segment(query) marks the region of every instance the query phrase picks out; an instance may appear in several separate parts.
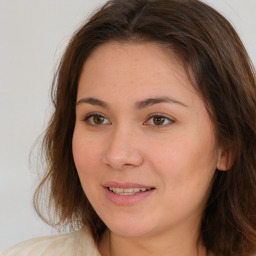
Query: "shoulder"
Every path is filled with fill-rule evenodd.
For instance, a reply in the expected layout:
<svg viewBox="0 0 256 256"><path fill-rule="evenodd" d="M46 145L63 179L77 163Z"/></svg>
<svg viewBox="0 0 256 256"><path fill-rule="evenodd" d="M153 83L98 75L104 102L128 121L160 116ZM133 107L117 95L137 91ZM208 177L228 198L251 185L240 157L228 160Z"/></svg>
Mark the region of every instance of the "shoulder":
<svg viewBox="0 0 256 256"><path fill-rule="evenodd" d="M71 256L75 255L73 251L72 239L70 234L66 234L62 235L57 235L45 237L36 238L25 241L18 244L5 251L2 256L32 256L36 255L41 256L47 255L48 256L67 255L71 255Z"/></svg>
<svg viewBox="0 0 256 256"><path fill-rule="evenodd" d="M89 231L87 228L82 228L81 230L74 232L66 234L56 235L44 237L36 238L20 243L12 247L3 253L1 256L81 256L90 256L100 256Z"/></svg>

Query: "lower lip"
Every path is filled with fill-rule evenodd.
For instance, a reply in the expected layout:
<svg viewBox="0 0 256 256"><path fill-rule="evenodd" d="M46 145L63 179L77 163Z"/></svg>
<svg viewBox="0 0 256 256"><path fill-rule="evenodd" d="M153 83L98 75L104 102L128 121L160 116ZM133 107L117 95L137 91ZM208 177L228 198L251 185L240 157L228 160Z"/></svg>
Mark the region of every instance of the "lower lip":
<svg viewBox="0 0 256 256"><path fill-rule="evenodd" d="M152 189L144 192L139 192L132 195L120 195L116 194L105 187L105 192L108 199L113 203L117 205L123 206L127 206L136 204L136 203L141 201L145 199L151 195L155 190L156 189Z"/></svg>

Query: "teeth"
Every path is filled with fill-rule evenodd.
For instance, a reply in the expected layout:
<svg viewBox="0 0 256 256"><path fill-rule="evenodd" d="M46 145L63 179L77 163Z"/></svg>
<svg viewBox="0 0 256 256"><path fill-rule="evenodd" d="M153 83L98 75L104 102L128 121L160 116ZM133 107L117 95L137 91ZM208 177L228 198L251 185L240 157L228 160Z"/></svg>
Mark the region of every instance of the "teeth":
<svg viewBox="0 0 256 256"><path fill-rule="evenodd" d="M115 194L124 195L132 195L141 191L144 192L148 190L149 190L151 189L143 188L121 188L109 187L109 190L115 193Z"/></svg>

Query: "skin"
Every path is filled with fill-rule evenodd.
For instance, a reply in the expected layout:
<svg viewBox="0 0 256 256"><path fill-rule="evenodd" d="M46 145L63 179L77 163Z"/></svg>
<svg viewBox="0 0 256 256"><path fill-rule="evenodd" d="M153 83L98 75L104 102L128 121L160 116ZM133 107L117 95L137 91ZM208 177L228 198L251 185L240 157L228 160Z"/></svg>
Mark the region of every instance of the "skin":
<svg viewBox="0 0 256 256"><path fill-rule="evenodd" d="M100 217L108 227L110 231L105 233L99 247L101 254L115 256L136 255L177 255L181 256L206 255L206 250L198 238L201 218L211 187L214 173L216 168L225 169L226 160L216 142L213 126L203 102L190 83L188 79L182 63L174 53L155 43L124 43L112 42L103 45L96 49L85 62L79 81L77 97L76 118L73 140L73 151L74 159L84 192L92 205ZM142 200L131 205L116 205L105 196L104 184L110 181L137 183L154 187L154 191L147 197ZM146 99L159 98L168 97L173 101L145 104ZM103 101L105 105L95 101L87 101L88 97ZM137 105L143 100L144 104Z"/></svg>

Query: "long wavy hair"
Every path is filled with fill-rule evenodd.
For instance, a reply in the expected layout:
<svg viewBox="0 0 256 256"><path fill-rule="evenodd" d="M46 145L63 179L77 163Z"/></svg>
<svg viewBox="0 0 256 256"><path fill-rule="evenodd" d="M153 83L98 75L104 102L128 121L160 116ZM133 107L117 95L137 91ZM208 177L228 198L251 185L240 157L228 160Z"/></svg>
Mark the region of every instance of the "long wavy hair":
<svg viewBox="0 0 256 256"><path fill-rule="evenodd" d="M256 87L255 70L239 37L229 22L220 14L212 8L198 0L111 0L102 7L83 25L74 34L61 60L53 81L52 96L54 111L43 139L43 151L45 155L47 166L43 177L34 195L34 205L39 215L49 224L58 228L67 227L77 228L83 225L89 226L96 241L100 240L106 226L98 216L88 201L82 189L72 155L72 139L75 122L75 110L78 82L83 64L91 53L99 46L110 41L127 42L155 42L173 50L182 60L188 71L192 70L194 80L193 85L202 97L214 125L218 142L227 150L233 165L226 173L216 170L211 193L204 212L200 230L202 240L207 249L219 256L248 256L256 252Z"/></svg>

